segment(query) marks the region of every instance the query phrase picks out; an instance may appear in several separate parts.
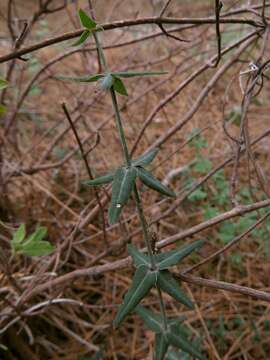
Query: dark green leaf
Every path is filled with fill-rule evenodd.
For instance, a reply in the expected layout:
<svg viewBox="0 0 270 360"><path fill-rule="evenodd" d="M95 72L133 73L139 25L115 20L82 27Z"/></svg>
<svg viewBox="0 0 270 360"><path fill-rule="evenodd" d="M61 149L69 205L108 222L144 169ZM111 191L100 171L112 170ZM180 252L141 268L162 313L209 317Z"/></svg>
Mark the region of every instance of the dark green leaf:
<svg viewBox="0 0 270 360"><path fill-rule="evenodd" d="M88 30L85 30L81 35L79 39L73 44L71 45L73 46L77 46L83 44L87 39L90 35L92 33Z"/></svg>
<svg viewBox="0 0 270 360"><path fill-rule="evenodd" d="M164 358L168 349L169 345L169 344L164 334L160 333L161 334L156 334L155 341L155 360L164 360Z"/></svg>
<svg viewBox="0 0 270 360"><path fill-rule="evenodd" d="M149 164L153 161L157 154L159 150L158 148L155 148L147 152L138 158L132 161L132 164L135 166L145 166Z"/></svg>
<svg viewBox="0 0 270 360"><path fill-rule="evenodd" d="M158 180L149 172L143 168L139 167L137 169L138 175L142 182L147 186L161 193L162 194L172 197L175 197L176 195L174 192L167 187L165 186Z"/></svg>
<svg viewBox="0 0 270 360"><path fill-rule="evenodd" d="M166 74L169 72L164 72L160 71L162 72L113 72L113 75L124 78L136 77L147 76L153 76Z"/></svg>
<svg viewBox="0 0 270 360"><path fill-rule="evenodd" d="M150 264L149 259L147 255L137 250L132 244L128 244L128 252L131 256L133 260L135 267L138 267L142 265L149 266L150 266Z"/></svg>
<svg viewBox="0 0 270 360"><path fill-rule="evenodd" d="M113 182L112 191L112 199L111 204L109 210L109 222L111 225L117 222L121 213L123 207L127 202L133 189L136 178L136 169L133 167L129 167L125 168L121 168L116 171Z"/></svg>
<svg viewBox="0 0 270 360"><path fill-rule="evenodd" d="M178 284L178 283L170 272L166 270L165 270L158 272L158 282L157 282L161 289L163 290L179 302L192 309L193 308L193 304L182 290Z"/></svg>
<svg viewBox="0 0 270 360"><path fill-rule="evenodd" d="M157 265L160 270L168 269L172 266L177 265L183 258L187 257L190 253L199 248L205 243L201 239L190 244L184 246L179 249L170 251L165 253L158 254L157 257L158 264Z"/></svg>
<svg viewBox="0 0 270 360"><path fill-rule="evenodd" d="M8 85L9 84L8 81L7 81L4 79L0 78L0 90L1 90L5 89Z"/></svg>
<svg viewBox="0 0 270 360"><path fill-rule="evenodd" d="M114 80L113 87L115 91L122 95L128 96L128 94L125 86L121 79L119 77L115 77L114 75Z"/></svg>
<svg viewBox="0 0 270 360"><path fill-rule="evenodd" d="M82 183L86 185L92 186L96 186L110 183L112 182L114 178L115 172L111 172L113 173L109 173L103 176L98 177L92 180L83 180Z"/></svg>
<svg viewBox="0 0 270 360"><path fill-rule="evenodd" d="M140 266L136 271L133 280L132 284L130 288L126 294L124 298L123 304L120 306L118 312L114 321L114 327L119 326L122 321L123 321L127 314L131 312L147 294L152 287L153 287L156 282L156 278L157 276L156 272L152 271L146 266Z"/></svg>
<svg viewBox="0 0 270 360"><path fill-rule="evenodd" d="M67 80L79 82L95 82L104 77L104 74L97 74L95 75L79 77L73 77L61 76L57 76L54 78L61 80Z"/></svg>
<svg viewBox="0 0 270 360"><path fill-rule="evenodd" d="M89 17L81 8L79 11L79 15L81 23L84 27L90 30L93 30L96 26L96 22Z"/></svg>
<svg viewBox="0 0 270 360"><path fill-rule="evenodd" d="M100 85L102 90L108 90L114 85L115 79L112 75L112 74L109 73L105 75L102 80Z"/></svg>
<svg viewBox="0 0 270 360"><path fill-rule="evenodd" d="M54 248L49 242L45 241L42 241L38 242L32 242L25 245L23 245L23 248L21 252L25 255L30 256L43 256L48 255L54 251Z"/></svg>
<svg viewBox="0 0 270 360"><path fill-rule="evenodd" d="M159 333L162 331L163 327L163 323L162 316L158 314L157 314L141 305L138 305L135 310L138 315L142 318L144 322L147 327L148 328L154 332Z"/></svg>
<svg viewBox="0 0 270 360"><path fill-rule="evenodd" d="M204 356L196 349L195 348L193 344L188 341L179 334L177 334L171 331L170 330L167 334L168 340L170 344L184 351L197 359L204 360L205 360Z"/></svg>

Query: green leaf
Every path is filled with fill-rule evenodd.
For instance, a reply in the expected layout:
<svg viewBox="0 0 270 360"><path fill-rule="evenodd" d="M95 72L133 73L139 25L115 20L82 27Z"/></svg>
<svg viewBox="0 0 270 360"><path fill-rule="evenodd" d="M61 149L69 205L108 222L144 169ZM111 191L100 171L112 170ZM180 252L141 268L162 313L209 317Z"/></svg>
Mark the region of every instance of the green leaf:
<svg viewBox="0 0 270 360"><path fill-rule="evenodd" d="M126 78L134 77L147 76L154 76L166 74L169 72L159 71L161 72L113 72L112 74L119 77Z"/></svg>
<svg viewBox="0 0 270 360"><path fill-rule="evenodd" d="M108 90L113 86L115 82L115 78L113 77L111 73L109 73L105 75L102 80L100 85L102 90Z"/></svg>
<svg viewBox="0 0 270 360"><path fill-rule="evenodd" d="M167 334L168 340L170 344L184 351L197 359L204 360L205 360L204 356L196 349L195 348L193 344L188 341L183 337L179 334L177 334L171 331L170 330Z"/></svg>
<svg viewBox="0 0 270 360"><path fill-rule="evenodd" d="M121 79L119 77L115 77L114 75L114 80L113 87L115 91L122 95L127 96L128 96L128 94L125 86Z"/></svg>
<svg viewBox="0 0 270 360"><path fill-rule="evenodd" d="M73 77L61 76L57 76L54 78L61 80L67 80L79 82L95 82L104 77L104 74L95 74L95 75L79 77Z"/></svg>
<svg viewBox="0 0 270 360"><path fill-rule="evenodd" d="M155 148L147 152L138 158L132 161L132 164L135 166L145 166L149 164L153 161L157 154L159 150L159 148Z"/></svg>
<svg viewBox="0 0 270 360"><path fill-rule="evenodd" d="M110 183L112 182L114 178L115 172L111 172L113 173L109 173L103 176L98 177L92 180L82 180L82 183L86 185L93 186L101 185Z"/></svg>
<svg viewBox="0 0 270 360"><path fill-rule="evenodd" d="M137 172L139 177L144 184L149 187L161 193L162 194L172 197L176 197L176 194L171 190L167 187L165 186L158 180L149 172L143 168L141 167L137 167Z"/></svg>
<svg viewBox="0 0 270 360"><path fill-rule="evenodd" d="M131 312L147 294L156 282L157 275L155 271L151 271L147 266L140 266L136 271L133 280L132 284L130 288L126 294L124 298L123 304L120 306L116 317L113 322L115 327L119 326L122 321L123 321L127 314Z"/></svg>
<svg viewBox="0 0 270 360"><path fill-rule="evenodd" d="M9 84L7 80L0 78L0 90L2 90L6 88L6 86L7 88Z"/></svg>
<svg viewBox="0 0 270 360"><path fill-rule="evenodd" d="M162 331L163 327L163 323L162 316L148 309L141 305L137 305L136 309L135 310L138 315L142 318L147 328L148 328L154 332L156 333L160 333Z"/></svg>
<svg viewBox="0 0 270 360"><path fill-rule="evenodd" d="M47 229L48 228L40 226L42 227L38 227L33 234L30 235L26 240L24 244L24 247L30 244L42 241L42 239L46 236L47 232Z"/></svg>
<svg viewBox="0 0 270 360"><path fill-rule="evenodd" d="M80 36L80 37L76 42L71 45L73 46L77 46L83 44L87 39L90 35L92 33L88 30L85 30Z"/></svg>
<svg viewBox="0 0 270 360"><path fill-rule="evenodd" d="M25 237L26 233L25 224L21 224L14 234L13 237L12 241L11 242L13 245L22 243Z"/></svg>
<svg viewBox="0 0 270 360"><path fill-rule="evenodd" d="M157 257L158 264L157 265L159 270L162 270L167 269L179 263L183 258L187 257L190 253L199 248L205 243L201 239L190 244L184 246L179 249L170 251L165 253L158 254Z"/></svg>
<svg viewBox="0 0 270 360"><path fill-rule="evenodd" d="M96 22L89 17L81 8L79 11L79 15L81 23L84 27L90 30L93 30L96 26Z"/></svg>
<svg viewBox="0 0 270 360"><path fill-rule="evenodd" d="M136 178L136 169L133 167L124 167L126 168L121 168L116 171L113 182L112 191L112 199L111 204L109 210L109 222L111 225L117 222L121 213L123 207L127 202L133 189Z"/></svg>
<svg viewBox="0 0 270 360"><path fill-rule="evenodd" d="M127 245L129 256L130 254L133 260L133 264L134 262L135 267L138 267L142 265L149 266L150 266L149 257L145 254L137 250L132 244L129 244Z"/></svg>
<svg viewBox="0 0 270 360"><path fill-rule="evenodd" d="M160 287L163 290L179 302L191 309L193 308L193 304L182 290L178 284L178 283L170 272L166 270L164 270L159 272L158 277L158 282L157 282Z"/></svg>
<svg viewBox="0 0 270 360"><path fill-rule="evenodd" d="M30 256L43 256L48 255L54 251L54 246L52 246L49 242L45 241L41 241L37 242L31 242L23 246L23 248L21 252L25 255Z"/></svg>
<svg viewBox="0 0 270 360"><path fill-rule="evenodd" d="M163 360L165 356L169 346L169 344L166 338L163 333L159 333L161 334L156 334L155 341L155 360Z"/></svg>
<svg viewBox="0 0 270 360"><path fill-rule="evenodd" d="M4 115L6 112L6 107L2 104L0 104L0 116Z"/></svg>

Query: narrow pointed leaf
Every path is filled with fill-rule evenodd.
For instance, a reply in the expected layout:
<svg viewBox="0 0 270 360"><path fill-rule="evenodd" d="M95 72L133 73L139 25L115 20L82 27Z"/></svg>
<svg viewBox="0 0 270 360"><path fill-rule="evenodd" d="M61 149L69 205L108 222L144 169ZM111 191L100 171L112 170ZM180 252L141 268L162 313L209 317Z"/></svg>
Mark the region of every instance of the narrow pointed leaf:
<svg viewBox="0 0 270 360"><path fill-rule="evenodd" d="M65 80L79 82L95 82L104 77L104 74L95 74L95 75L79 77L73 77L61 76L57 76L54 78L61 80Z"/></svg>
<svg viewBox="0 0 270 360"><path fill-rule="evenodd" d="M172 266L177 265L183 258L187 257L190 253L199 248L203 245L204 241L200 240L192 243L188 245L184 246L177 250L172 250L166 253L162 253L157 255L157 260L158 264L157 265L160 270L168 269Z"/></svg>
<svg viewBox="0 0 270 360"><path fill-rule="evenodd" d="M131 312L147 294L154 285L156 281L156 272L151 271L147 266L141 266L136 270L131 287L128 291L124 298L123 304L119 308L118 312L114 321L114 327L119 326L124 319L127 315L127 314Z"/></svg>
<svg viewBox="0 0 270 360"><path fill-rule="evenodd" d="M118 77L114 77L114 81L113 86L114 90L120 94L126 96L128 96L128 94L125 86L121 79Z"/></svg>
<svg viewBox="0 0 270 360"><path fill-rule="evenodd" d="M154 72L149 72L145 71L147 72L114 72L113 75L124 78L136 77L147 76L154 76L167 74L169 72L164 71Z"/></svg>
<svg viewBox="0 0 270 360"><path fill-rule="evenodd" d="M113 173L109 173L103 176L98 177L92 180L82 180L82 183L86 185L92 186L96 186L110 183L112 182L114 178L115 172L111 172Z"/></svg>
<svg viewBox="0 0 270 360"><path fill-rule="evenodd" d="M77 46L83 44L87 39L90 35L92 33L88 30L85 30L81 35L79 39L74 43L73 42L72 46Z"/></svg>
<svg viewBox="0 0 270 360"><path fill-rule="evenodd" d="M157 282L161 289L167 293L179 302L192 309L193 308L193 304L191 301L180 287L178 283L170 272L166 270L162 270L164 271L159 271L158 278L158 282Z"/></svg>
<svg viewBox="0 0 270 360"><path fill-rule="evenodd" d="M138 305L135 310L138 315L142 318L147 328L151 330L156 333L160 333L162 331L163 327L162 328L163 324L162 316L148 309L141 305Z"/></svg>
<svg viewBox="0 0 270 360"><path fill-rule="evenodd" d="M137 169L138 175L142 182L147 186L155 190L164 195L170 196L171 197L175 197L176 195L172 190L165 186L158 180L149 172L143 168L139 167Z"/></svg>
<svg viewBox="0 0 270 360"><path fill-rule="evenodd" d="M165 336L161 333L160 334L156 334L155 341L155 360L164 360L164 358L167 352L169 344Z"/></svg>
<svg viewBox="0 0 270 360"><path fill-rule="evenodd" d="M137 159L133 160L132 163L135 166L145 166L149 164L153 161L157 154L159 150L158 148L155 148L147 152L141 156Z"/></svg>
<svg viewBox="0 0 270 360"><path fill-rule="evenodd" d="M0 78L0 90L2 90L6 88L7 86L8 88L8 84L9 84L7 80Z"/></svg>
<svg viewBox="0 0 270 360"><path fill-rule="evenodd" d="M102 90L108 90L114 85L115 79L112 75L112 74L109 73L105 75L102 80L100 85Z"/></svg>
<svg viewBox="0 0 270 360"><path fill-rule="evenodd" d="M79 11L79 15L81 23L84 27L90 30L93 30L96 26L96 22L89 17L81 8Z"/></svg>
<svg viewBox="0 0 270 360"><path fill-rule="evenodd" d="M36 229L34 233L33 233L28 237L24 243L24 247L27 246L29 245L27 244L33 244L33 243L42 241L45 236L47 233L47 228L41 226Z"/></svg>
<svg viewBox="0 0 270 360"><path fill-rule="evenodd" d="M116 171L113 182L112 191L112 199L111 204L109 210L109 222L111 225L117 222L121 213L123 207L127 202L133 189L136 177L136 169L132 167L126 168L121 168Z"/></svg>
<svg viewBox="0 0 270 360"><path fill-rule="evenodd" d="M21 224L17 230L16 231L14 235L13 234L12 244L15 245L22 243L25 237L26 233L25 224Z"/></svg>
<svg viewBox="0 0 270 360"><path fill-rule="evenodd" d="M182 337L181 335L177 334L174 333L170 331L167 335L169 343L177 348L178 348L184 351L197 359L202 360L206 360L204 356L195 348L193 344Z"/></svg>
<svg viewBox="0 0 270 360"><path fill-rule="evenodd" d="M50 242L44 241L39 241L41 242L28 243L28 244L23 246L23 248L21 252L25 255L30 256L43 256L48 255L54 251L54 246L49 243Z"/></svg>
<svg viewBox="0 0 270 360"><path fill-rule="evenodd" d="M128 244L128 251L129 255L131 255L133 261L133 265L134 263L135 267L138 267L142 265L149 266L150 266L150 262L149 257L145 254L137 250L132 244Z"/></svg>

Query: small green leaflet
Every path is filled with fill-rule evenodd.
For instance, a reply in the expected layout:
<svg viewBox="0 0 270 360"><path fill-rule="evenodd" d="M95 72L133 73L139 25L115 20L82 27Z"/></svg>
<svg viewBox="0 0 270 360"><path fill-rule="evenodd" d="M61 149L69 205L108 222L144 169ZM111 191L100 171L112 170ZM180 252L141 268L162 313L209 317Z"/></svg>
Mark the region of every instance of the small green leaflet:
<svg viewBox="0 0 270 360"><path fill-rule="evenodd" d="M81 23L86 29L91 30L95 29L97 24L96 23L96 22L89 17L81 8L79 11L79 15Z"/></svg>
<svg viewBox="0 0 270 360"><path fill-rule="evenodd" d="M149 172L143 168L141 167L137 167L137 172L138 176L145 185L155 190L164 195L172 197L176 197L176 195L174 192L164 185L158 180Z"/></svg>
<svg viewBox="0 0 270 360"><path fill-rule="evenodd" d="M132 161L132 164L135 166L146 166L150 164L155 158L159 150L159 148L155 148L147 152L138 158Z"/></svg>
<svg viewBox="0 0 270 360"><path fill-rule="evenodd" d="M0 90L2 90L6 88L7 86L8 88L8 84L9 84L7 80L0 78Z"/></svg>
<svg viewBox="0 0 270 360"><path fill-rule="evenodd" d="M82 180L82 183L86 185L95 186L107 184L112 182L114 178L115 172L111 172L113 173L109 173L106 175L98 177L92 180Z"/></svg>
<svg viewBox="0 0 270 360"><path fill-rule="evenodd" d="M26 233L24 224L21 224L17 231L15 233L11 242L12 252L29 256L42 256L50 254L55 248L47 241L45 241L42 239L46 236L47 230L45 227L38 227L35 232L31 234L28 238L25 239Z"/></svg>
<svg viewBox="0 0 270 360"><path fill-rule="evenodd" d="M115 91L122 95L127 96L128 96L128 94L125 86L121 79L118 77L114 76L114 80L113 87Z"/></svg>
<svg viewBox="0 0 270 360"><path fill-rule="evenodd" d="M112 189L112 197L111 204L109 210L109 222L111 225L117 222L121 213L123 207L127 202L133 189L135 183L136 177L136 169L133 167L124 167L117 170L114 177Z"/></svg>
<svg viewBox="0 0 270 360"><path fill-rule="evenodd" d="M76 42L71 45L73 46L77 46L83 44L91 34L91 32L89 30L85 30L85 32L84 30L80 37Z"/></svg>
<svg viewBox="0 0 270 360"><path fill-rule="evenodd" d="M168 269L172 266L177 265L183 258L187 257L190 253L199 248L205 243L201 239L190 244L184 246L179 249L175 250L172 250L168 252L162 253L157 255L157 261L158 261L157 265L160 270Z"/></svg>
<svg viewBox="0 0 270 360"><path fill-rule="evenodd" d="M132 284L125 296L123 303L119 308L118 312L115 319L113 323L115 327L119 326L124 319L128 313L132 312L139 303L147 294L154 285L155 285L156 281L157 275L155 271L151 271L147 266L140 266L136 271L133 280Z"/></svg>
<svg viewBox="0 0 270 360"><path fill-rule="evenodd" d="M158 272L158 279L157 283L160 288L171 296L179 302L191 309L193 309L193 304L189 298L187 296L182 290L178 284L178 283L174 278L172 274L167 270L163 270Z"/></svg>
<svg viewBox="0 0 270 360"><path fill-rule="evenodd" d="M158 333L160 334L156 334L155 341L155 360L163 360L165 356L168 349L169 345L167 338L164 333Z"/></svg>

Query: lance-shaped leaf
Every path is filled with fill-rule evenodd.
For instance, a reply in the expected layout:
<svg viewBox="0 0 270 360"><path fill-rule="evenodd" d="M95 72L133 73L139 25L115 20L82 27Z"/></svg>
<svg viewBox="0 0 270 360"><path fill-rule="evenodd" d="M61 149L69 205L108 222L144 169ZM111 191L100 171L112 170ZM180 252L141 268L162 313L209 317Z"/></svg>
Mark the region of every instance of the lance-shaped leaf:
<svg viewBox="0 0 270 360"><path fill-rule="evenodd" d="M159 333L161 334L156 334L155 341L155 360L163 360L165 356L169 346L169 344L166 337L163 333Z"/></svg>
<svg viewBox="0 0 270 360"><path fill-rule="evenodd" d="M135 166L145 166L149 164L153 161L157 154L159 150L158 148L155 148L147 152L138 158L132 161L132 164Z"/></svg>
<svg viewBox="0 0 270 360"><path fill-rule="evenodd" d="M136 178L136 169L133 167L125 167L117 170L114 177L112 189L112 199L111 204L109 210L109 222L111 225L117 222L121 213L123 207L127 202L133 189Z"/></svg>
<svg viewBox="0 0 270 360"><path fill-rule="evenodd" d="M161 289L167 293L179 302L192 309L193 308L193 304L191 301L184 292L183 292L178 283L170 272L166 270L162 270L164 271L159 271L157 284L159 285Z"/></svg>
<svg viewBox="0 0 270 360"><path fill-rule="evenodd" d="M61 76L57 76L54 78L61 80L66 80L80 82L95 82L104 77L104 74L95 74L95 75L79 77L73 77Z"/></svg>
<svg viewBox="0 0 270 360"><path fill-rule="evenodd" d="M146 326L151 330L156 333L158 333L162 332L163 328L163 323L162 316L148 309L141 305L138 305L135 310L138 315L142 318Z"/></svg>
<svg viewBox="0 0 270 360"><path fill-rule="evenodd" d="M79 14L80 20L82 25L89 30L93 30L96 26L96 22L92 19L81 9L79 10Z"/></svg>
<svg viewBox="0 0 270 360"><path fill-rule="evenodd" d="M54 251L54 246L49 243L50 242L44 241L39 241L37 242L31 242L24 245L23 244L23 248L21 252L25 255L30 256L43 256L48 255Z"/></svg>
<svg viewBox="0 0 270 360"><path fill-rule="evenodd" d="M119 77L113 76L114 77L114 81L113 86L114 90L120 94L126 96L128 96L128 94L125 86L121 79Z"/></svg>
<svg viewBox="0 0 270 360"><path fill-rule="evenodd" d="M131 256L133 261L133 263L135 266L136 267L143 265L150 267L151 264L150 263L149 257L145 254L137 250L132 244L128 244L128 252Z"/></svg>
<svg viewBox="0 0 270 360"><path fill-rule="evenodd" d="M197 359L202 360L206 360L204 356L196 349L192 343L188 341L183 337L179 334L177 334L171 331L170 330L167 334L168 340L170 344L184 351Z"/></svg>
<svg viewBox="0 0 270 360"><path fill-rule="evenodd" d="M169 72L164 71L154 72L149 72L145 71L147 72L113 72L113 75L124 78L138 77L147 76L154 76L167 74Z"/></svg>
<svg viewBox="0 0 270 360"><path fill-rule="evenodd" d="M157 262L157 267L161 270L167 269L171 267L172 266L177 265L183 258L187 257L190 253L199 248L204 244L204 241L200 240L192 243L188 245L184 246L177 250L172 250L165 253L158 254L156 257L158 264Z"/></svg>
<svg viewBox="0 0 270 360"><path fill-rule="evenodd" d="M83 44L87 39L90 35L92 33L88 30L85 30L81 35L79 39L74 43L73 42L72 46L77 46Z"/></svg>
<svg viewBox="0 0 270 360"><path fill-rule="evenodd" d="M119 326L124 319L127 315L127 314L131 312L147 294L154 285L156 281L156 276L157 278L156 272L152 271L146 266L141 266L136 270L131 287L128 291L124 298L123 304L120 307L116 316L114 320L114 327Z"/></svg>
<svg viewBox="0 0 270 360"><path fill-rule="evenodd" d="M107 184L112 182L114 178L115 172L111 172L103 176L98 177L92 180L82 180L81 182L86 185L93 186L95 186Z"/></svg>
<svg viewBox="0 0 270 360"><path fill-rule="evenodd" d="M47 228L41 226L37 228L34 233L29 236L26 240L24 244L24 246L25 246L31 243L36 242L40 242L44 238L47 233Z"/></svg>
<svg viewBox="0 0 270 360"><path fill-rule="evenodd" d="M172 190L165 186L158 180L149 172L143 168L141 167L137 167L137 172L139 177L144 184L149 187L159 192L160 193L171 197L175 197L176 195Z"/></svg>

